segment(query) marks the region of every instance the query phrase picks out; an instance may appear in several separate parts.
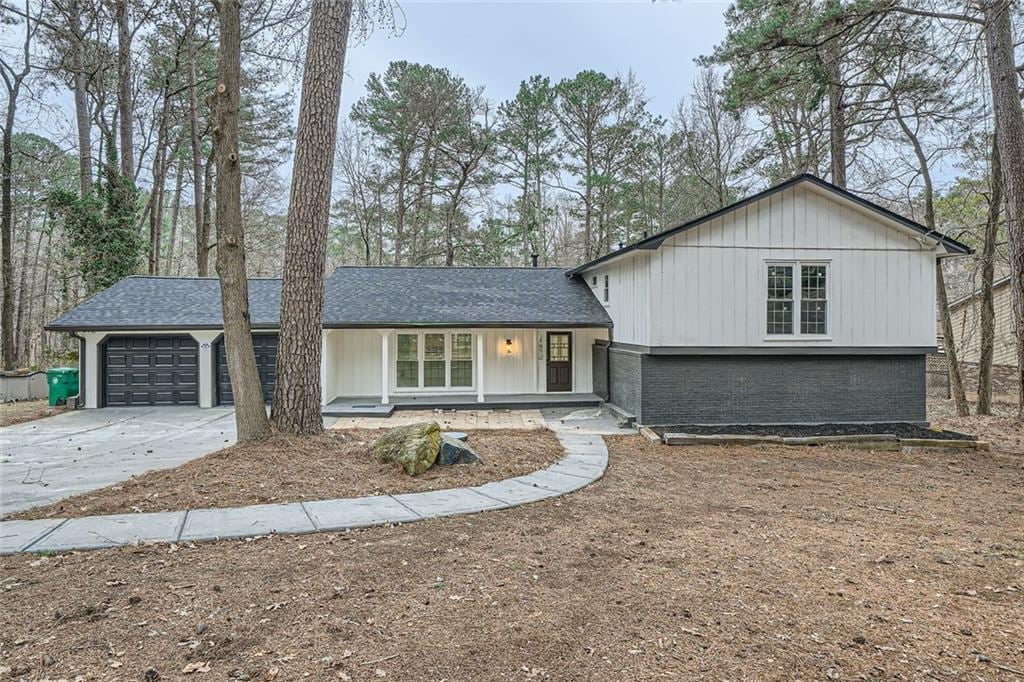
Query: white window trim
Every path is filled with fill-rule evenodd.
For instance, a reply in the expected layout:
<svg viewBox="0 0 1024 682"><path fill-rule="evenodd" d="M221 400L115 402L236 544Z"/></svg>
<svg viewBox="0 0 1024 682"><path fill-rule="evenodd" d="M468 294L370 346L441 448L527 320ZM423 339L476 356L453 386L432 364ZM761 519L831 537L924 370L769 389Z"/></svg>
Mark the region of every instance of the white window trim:
<svg viewBox="0 0 1024 682"><path fill-rule="evenodd" d="M395 334L395 342L394 359L392 364L394 380L393 392L397 394L472 393L476 391L477 371L476 333L466 330L427 329L429 330L398 330ZM444 355L445 369L445 386L424 386L425 352L425 337L429 334L443 334L445 338L445 351ZM398 337L402 335L417 336L418 385L414 387L398 387ZM452 341L451 337L457 334L468 334L471 338L471 384L464 386L451 386Z"/></svg>
<svg viewBox="0 0 1024 682"><path fill-rule="evenodd" d="M606 307L610 307L610 277L608 274L604 274L601 281L602 289L601 302Z"/></svg>
<svg viewBox="0 0 1024 682"><path fill-rule="evenodd" d="M832 340L832 318L833 306L831 261L818 259L799 260L789 259L772 259L764 261L761 285L761 326L762 340L775 342L798 341L814 341L827 342ZM770 266L793 266L793 332L789 334L767 334L768 275ZM820 265L825 267L826 285L826 334L806 334L800 332L800 320L802 285L802 277L801 268L805 265Z"/></svg>

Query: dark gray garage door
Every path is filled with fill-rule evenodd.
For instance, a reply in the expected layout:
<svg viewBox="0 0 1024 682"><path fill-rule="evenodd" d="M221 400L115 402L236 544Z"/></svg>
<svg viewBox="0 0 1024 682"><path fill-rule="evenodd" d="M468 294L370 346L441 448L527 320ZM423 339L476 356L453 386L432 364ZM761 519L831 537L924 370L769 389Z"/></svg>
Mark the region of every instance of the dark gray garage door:
<svg viewBox="0 0 1024 682"><path fill-rule="evenodd" d="M269 403L272 398L276 377L276 367L278 343L278 334L253 334L253 340L255 355L265 402ZM225 348L223 337L217 342L217 374L218 400L219 404L226 405L234 403L227 363Z"/></svg>
<svg viewBox="0 0 1024 682"><path fill-rule="evenodd" d="M108 406L168 405L198 405L198 344L191 336L113 336L104 343L103 360L104 404Z"/></svg>

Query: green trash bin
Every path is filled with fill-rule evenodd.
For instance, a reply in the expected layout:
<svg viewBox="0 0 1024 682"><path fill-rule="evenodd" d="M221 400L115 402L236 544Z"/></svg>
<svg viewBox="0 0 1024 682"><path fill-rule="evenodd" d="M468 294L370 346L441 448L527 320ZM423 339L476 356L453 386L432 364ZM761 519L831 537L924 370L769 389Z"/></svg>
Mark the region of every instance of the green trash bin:
<svg viewBox="0 0 1024 682"><path fill-rule="evenodd" d="M49 390L49 406L65 405L69 397L79 395L79 369L75 367L49 368L46 373Z"/></svg>

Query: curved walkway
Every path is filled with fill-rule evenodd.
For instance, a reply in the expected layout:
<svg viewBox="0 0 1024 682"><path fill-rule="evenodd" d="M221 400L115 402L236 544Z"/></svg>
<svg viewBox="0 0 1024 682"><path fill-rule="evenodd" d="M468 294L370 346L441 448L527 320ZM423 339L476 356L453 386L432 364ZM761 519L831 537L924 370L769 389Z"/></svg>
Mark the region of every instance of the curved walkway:
<svg viewBox="0 0 1024 682"><path fill-rule="evenodd" d="M600 478L606 470L608 453L601 435L568 430L552 425L553 431L565 450L563 458L551 466L524 476L474 486L418 493L372 496L306 502L214 509L0 522L0 555L27 552L54 552L108 548L145 542L164 543L240 538L279 533L295 534L344 530L509 508L567 494L584 487Z"/></svg>

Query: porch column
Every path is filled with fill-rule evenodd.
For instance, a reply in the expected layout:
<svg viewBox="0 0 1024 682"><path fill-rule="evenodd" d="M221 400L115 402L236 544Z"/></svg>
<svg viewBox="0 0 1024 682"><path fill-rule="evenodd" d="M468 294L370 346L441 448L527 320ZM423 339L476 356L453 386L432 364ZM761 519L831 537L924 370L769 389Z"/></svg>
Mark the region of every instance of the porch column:
<svg viewBox="0 0 1024 682"><path fill-rule="evenodd" d="M331 330L322 330L320 369L321 407L325 406L329 401L329 393L334 388L330 385L328 373L328 336Z"/></svg>
<svg viewBox="0 0 1024 682"><path fill-rule="evenodd" d="M381 363L381 404L389 404L389 340L390 330L380 330L382 340L381 353L382 362Z"/></svg>
<svg viewBox="0 0 1024 682"><path fill-rule="evenodd" d="M483 330L476 330L477 362L477 403L484 403L484 366L485 362L484 347L484 337Z"/></svg>
<svg viewBox="0 0 1024 682"><path fill-rule="evenodd" d="M189 333L197 342L198 348L199 374L198 378L199 390L199 407L204 408L214 407L214 381L213 342L222 333L219 331L197 331Z"/></svg>
<svg viewBox="0 0 1024 682"><path fill-rule="evenodd" d="M84 338L84 356L79 360L84 369L80 374L80 399L82 407L89 408L99 408L100 377L99 370L99 356L98 345L107 334L100 332L83 332L79 335Z"/></svg>

